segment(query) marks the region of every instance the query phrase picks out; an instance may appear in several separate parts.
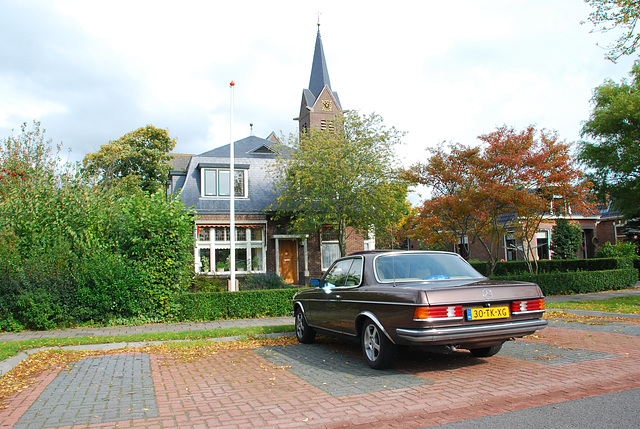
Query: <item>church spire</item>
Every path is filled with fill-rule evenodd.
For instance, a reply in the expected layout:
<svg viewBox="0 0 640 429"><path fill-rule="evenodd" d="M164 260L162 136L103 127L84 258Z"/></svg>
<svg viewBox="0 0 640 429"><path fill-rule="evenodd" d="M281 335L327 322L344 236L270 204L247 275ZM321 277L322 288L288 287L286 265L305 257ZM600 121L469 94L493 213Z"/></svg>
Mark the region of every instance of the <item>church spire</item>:
<svg viewBox="0 0 640 429"><path fill-rule="evenodd" d="M320 24L318 21L318 28L313 59L310 79L309 84L309 89L315 97L318 97L323 88L327 86L331 89L330 81L325 57L320 32Z"/></svg>
<svg viewBox="0 0 640 429"><path fill-rule="evenodd" d="M301 133L312 128L317 128L324 129L329 126L333 118L342 111L341 104L337 94L331 88L320 32L320 25L318 21L318 29L317 33L310 79L308 88L303 90L302 99L299 117L294 119L299 122L299 129Z"/></svg>

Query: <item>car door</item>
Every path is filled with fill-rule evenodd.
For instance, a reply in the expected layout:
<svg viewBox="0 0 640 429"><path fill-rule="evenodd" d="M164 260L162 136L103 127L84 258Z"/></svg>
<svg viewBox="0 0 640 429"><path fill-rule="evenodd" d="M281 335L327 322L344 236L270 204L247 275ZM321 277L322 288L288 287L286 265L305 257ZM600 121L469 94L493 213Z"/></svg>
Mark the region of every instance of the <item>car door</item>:
<svg viewBox="0 0 640 429"><path fill-rule="evenodd" d="M321 283L321 297L313 303L307 311L307 320L309 324L338 333L342 332L341 321L343 317L340 300L341 294L349 280L350 270L354 260L353 258L337 260L329 269L325 275Z"/></svg>
<svg viewBox="0 0 640 429"><path fill-rule="evenodd" d="M355 319L361 310L362 304L362 292L361 288L363 276L363 259L361 256L353 258L345 277L345 281L341 286L334 289L337 325L339 326L341 333L349 335L356 335L355 324Z"/></svg>

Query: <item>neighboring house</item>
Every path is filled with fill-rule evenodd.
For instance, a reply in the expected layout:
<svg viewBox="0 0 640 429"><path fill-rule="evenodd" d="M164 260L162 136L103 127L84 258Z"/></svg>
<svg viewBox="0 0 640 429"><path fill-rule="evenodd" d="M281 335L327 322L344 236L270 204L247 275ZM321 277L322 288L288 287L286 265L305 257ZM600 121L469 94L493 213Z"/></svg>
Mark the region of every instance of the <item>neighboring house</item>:
<svg viewBox="0 0 640 429"><path fill-rule="evenodd" d="M582 245L576 256L580 259L594 258L598 247L605 242L615 243L627 240L621 230L625 223L620 215L608 207L600 207L596 213L587 215L575 214L567 217L572 221L578 223L582 230ZM526 244L511 234L504 235L501 239L498 252L499 258L506 261L517 260L524 260L527 253L539 260L552 258L551 246L552 242L552 232L557 216L550 214L545 217L540 225L535 237L531 244L533 248L530 252L526 252ZM485 261L490 257L480 242L470 243L466 236L455 245L453 250L469 259Z"/></svg>
<svg viewBox="0 0 640 429"><path fill-rule="evenodd" d="M302 237L289 233L286 221L273 219L272 204L276 202L277 194L269 170L275 159L274 146L281 143L272 132L266 139L250 136L234 143L234 180L230 181L230 143L198 155L173 154L172 170L169 175L168 192L172 194L179 192L186 207L194 207L197 214L195 222L196 246L194 251L196 272L224 276L230 275L230 185L233 181L236 233L236 271L239 276L243 274L273 272L278 273L288 284L307 284L310 278L319 277L339 255L337 238L330 228L320 233ZM320 33L318 28L309 88L304 90L298 119L300 131L311 127L326 127L334 116L342 110L338 97L331 89ZM372 248L374 243L354 234L347 244L348 253Z"/></svg>

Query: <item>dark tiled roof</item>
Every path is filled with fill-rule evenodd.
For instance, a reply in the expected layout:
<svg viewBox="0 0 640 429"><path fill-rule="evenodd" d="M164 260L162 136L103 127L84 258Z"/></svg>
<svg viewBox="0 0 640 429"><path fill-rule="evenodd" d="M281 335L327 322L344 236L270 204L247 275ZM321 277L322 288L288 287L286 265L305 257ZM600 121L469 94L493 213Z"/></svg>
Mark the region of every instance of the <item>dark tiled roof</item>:
<svg viewBox="0 0 640 429"><path fill-rule="evenodd" d="M263 213L274 203L277 195L274 191L274 186L270 169L276 157L274 150L277 144L272 141L253 136L234 142L234 159L236 167L246 169L248 187L247 192L248 198L235 198L235 211L239 214ZM228 198L201 198L201 167L228 166L230 162L229 151L231 145L228 144L191 157L181 189L181 198L186 207L194 207L198 214L228 214L230 205Z"/></svg>
<svg viewBox="0 0 640 429"><path fill-rule="evenodd" d="M193 154L188 154L170 153L167 155L171 157L171 159L169 162L172 170L176 170L181 171L186 169Z"/></svg>
<svg viewBox="0 0 640 429"><path fill-rule="evenodd" d="M234 157L245 157L270 155L274 157L275 153L273 148L277 145L272 141L253 136L248 137L234 142ZM230 144L228 144L197 155L199 157L224 157L229 158L230 152Z"/></svg>

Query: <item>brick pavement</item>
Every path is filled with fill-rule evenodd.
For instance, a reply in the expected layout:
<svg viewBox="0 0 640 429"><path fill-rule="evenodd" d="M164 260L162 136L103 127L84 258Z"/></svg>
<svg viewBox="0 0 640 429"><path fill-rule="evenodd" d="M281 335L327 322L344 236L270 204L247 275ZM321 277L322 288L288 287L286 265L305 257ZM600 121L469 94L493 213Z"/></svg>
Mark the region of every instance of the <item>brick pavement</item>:
<svg viewBox="0 0 640 429"><path fill-rule="evenodd" d="M445 356L410 350L402 354L393 370L378 372L369 369L361 359L359 345L324 338L316 345L295 345L222 352L191 362L183 362L155 354L127 354L103 357L105 371L93 377L96 391L86 403L95 404L84 410L70 402L66 407L63 398L82 387L82 380L58 370L44 372L33 385L8 399L6 408L0 411L0 428L47 427L58 416L60 426L74 424L70 417L73 413L77 427L124 428L252 428L256 427L297 428L302 427L419 428L640 387L640 335L638 323L588 325L558 321L536 335L507 345L498 355L487 359L473 358L469 353L459 352ZM153 399L147 396L147 402L125 398L128 388L144 389L137 375L149 373L141 365L139 374L127 368L147 361L153 384ZM77 363L69 372L90 374L97 358L88 358ZM121 381L105 370L108 365L121 365L113 371ZM121 414L112 409L106 413L104 402L111 404L109 408L119 407ZM64 397L56 400L47 397L57 395ZM116 380L119 387L111 387Z"/></svg>

